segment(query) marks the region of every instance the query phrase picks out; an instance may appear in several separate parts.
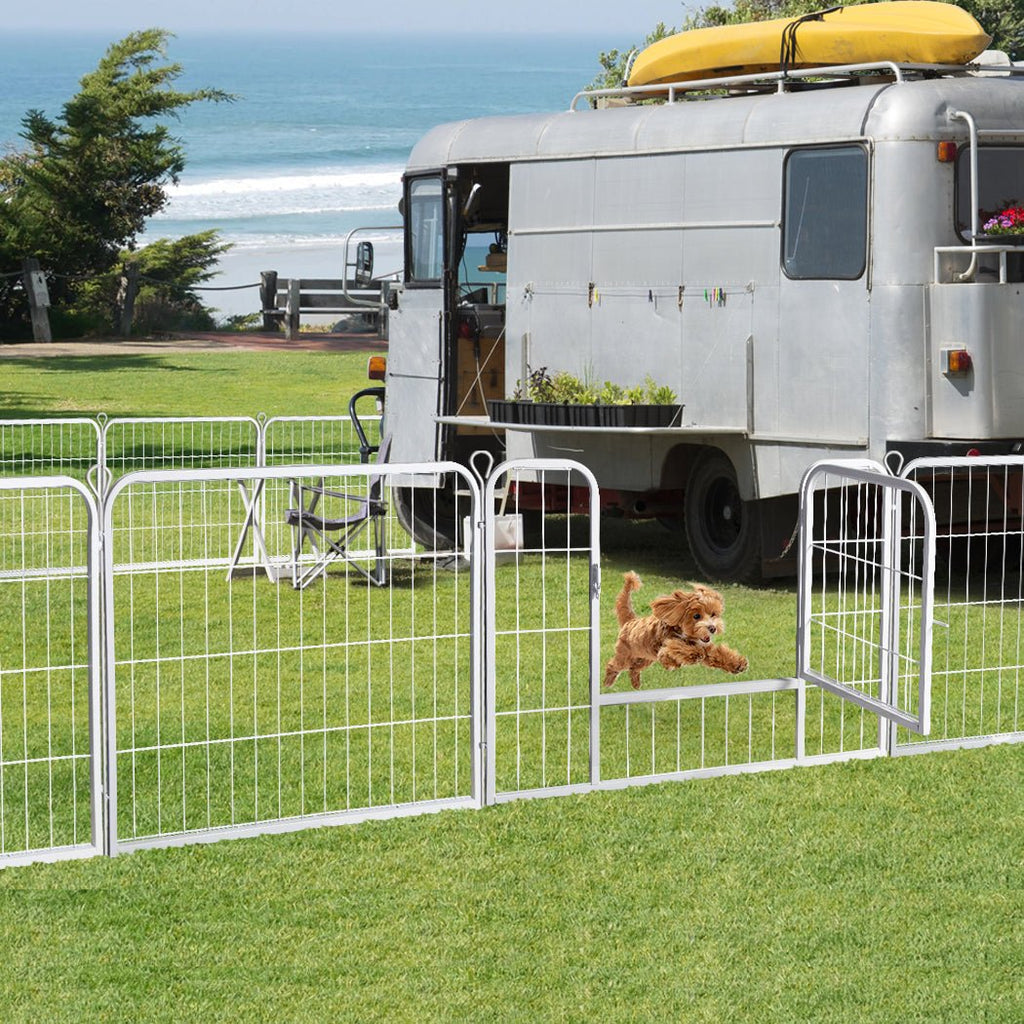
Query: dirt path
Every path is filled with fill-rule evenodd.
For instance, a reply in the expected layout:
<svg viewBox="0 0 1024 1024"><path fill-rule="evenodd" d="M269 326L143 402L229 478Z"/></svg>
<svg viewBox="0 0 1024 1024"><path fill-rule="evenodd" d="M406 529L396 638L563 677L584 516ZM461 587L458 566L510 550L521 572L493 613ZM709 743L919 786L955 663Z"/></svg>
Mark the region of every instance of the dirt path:
<svg viewBox="0 0 1024 1024"><path fill-rule="evenodd" d="M38 358L52 357L143 354L165 351L221 351L228 349L291 351L387 351L387 342L379 340L372 334L304 334L296 341L287 341L282 335L254 333L247 334L210 332L146 339L81 339L56 341L51 343L0 343L0 358Z"/></svg>

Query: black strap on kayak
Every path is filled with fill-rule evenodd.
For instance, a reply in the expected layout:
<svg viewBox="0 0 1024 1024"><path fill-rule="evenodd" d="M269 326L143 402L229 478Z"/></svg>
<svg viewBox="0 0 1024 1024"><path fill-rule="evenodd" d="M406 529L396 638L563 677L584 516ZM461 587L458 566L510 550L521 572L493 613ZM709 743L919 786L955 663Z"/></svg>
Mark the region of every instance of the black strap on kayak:
<svg viewBox="0 0 1024 1024"><path fill-rule="evenodd" d="M780 54L780 70L784 75L797 62L797 46L796 35L798 27L805 22L822 20L825 15L839 11L843 9L842 5L798 17L785 26L782 35Z"/></svg>
<svg viewBox="0 0 1024 1024"><path fill-rule="evenodd" d="M621 87L627 87L631 76L633 67L640 52L637 48L633 48L628 55L625 63L623 75L621 83Z"/></svg>

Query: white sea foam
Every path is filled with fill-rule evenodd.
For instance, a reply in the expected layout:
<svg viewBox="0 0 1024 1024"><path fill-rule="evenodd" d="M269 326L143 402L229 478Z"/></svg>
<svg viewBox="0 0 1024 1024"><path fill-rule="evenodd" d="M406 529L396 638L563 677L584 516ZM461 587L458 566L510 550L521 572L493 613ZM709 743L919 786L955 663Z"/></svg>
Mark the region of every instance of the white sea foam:
<svg viewBox="0 0 1024 1024"><path fill-rule="evenodd" d="M233 252L272 250L330 250L341 253L348 233L301 233L272 232L252 234L224 235L223 240L231 244ZM394 269L401 265L401 228L387 231L360 227L360 231L350 239L350 246L353 250L356 243L363 240L372 242L377 249L397 254L399 260Z"/></svg>
<svg viewBox="0 0 1024 1024"><path fill-rule="evenodd" d="M169 188L168 193L174 199L202 196L250 195L256 193L289 193L320 189L358 190L379 188L393 190L400 185L402 168L398 167L355 171L329 171L313 174L304 174L221 178L197 182L185 182Z"/></svg>
<svg viewBox="0 0 1024 1024"><path fill-rule="evenodd" d="M194 182L187 181L168 189L169 202L164 211L154 217L154 221L193 221L256 220L268 217L338 214L395 209L401 192L401 167L377 167L357 170L328 169L317 173L285 174L245 177L218 178Z"/></svg>

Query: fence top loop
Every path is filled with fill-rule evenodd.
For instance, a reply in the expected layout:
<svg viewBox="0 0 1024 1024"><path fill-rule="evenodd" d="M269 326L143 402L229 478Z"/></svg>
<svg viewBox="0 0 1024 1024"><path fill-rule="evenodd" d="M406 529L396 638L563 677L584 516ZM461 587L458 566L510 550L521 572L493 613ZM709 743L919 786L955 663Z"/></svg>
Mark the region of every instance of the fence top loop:
<svg viewBox="0 0 1024 1024"><path fill-rule="evenodd" d="M883 463L886 469L894 476L901 476L905 462L903 454L898 451L890 451L884 456Z"/></svg>
<svg viewBox="0 0 1024 1024"><path fill-rule="evenodd" d="M491 474L494 466L494 459L490 452L480 449L473 452L469 458L469 464L471 469L481 485L484 486Z"/></svg>

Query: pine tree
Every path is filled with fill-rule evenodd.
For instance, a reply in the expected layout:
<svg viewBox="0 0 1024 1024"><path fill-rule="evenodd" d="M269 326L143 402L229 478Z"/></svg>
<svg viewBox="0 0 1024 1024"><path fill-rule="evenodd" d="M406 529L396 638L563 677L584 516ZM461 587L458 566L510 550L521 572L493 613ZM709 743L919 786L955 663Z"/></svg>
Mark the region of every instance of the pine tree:
<svg viewBox="0 0 1024 1024"><path fill-rule="evenodd" d="M79 91L54 119L38 110L30 110L23 119L21 136L28 146L0 159L0 274L17 271L25 257L36 256L51 280L50 295L57 303L70 301L83 280L108 271L120 261L122 250L133 250L148 218L167 205L167 187L175 183L186 163L181 141L173 137L164 121L197 101L226 101L232 97L215 89L177 90L173 84L183 71L180 64L166 61L169 33L159 28L134 32L110 46L96 68L81 79ZM0 322L17 318L20 295L12 290L12 278L0 279Z"/></svg>

